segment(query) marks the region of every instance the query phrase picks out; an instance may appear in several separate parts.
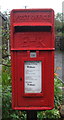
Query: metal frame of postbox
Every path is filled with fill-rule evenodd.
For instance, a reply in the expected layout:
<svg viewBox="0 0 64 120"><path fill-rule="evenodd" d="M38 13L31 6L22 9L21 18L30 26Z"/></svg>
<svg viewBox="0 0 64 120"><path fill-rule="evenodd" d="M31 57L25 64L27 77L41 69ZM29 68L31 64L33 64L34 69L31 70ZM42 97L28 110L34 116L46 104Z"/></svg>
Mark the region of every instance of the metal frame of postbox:
<svg viewBox="0 0 64 120"><path fill-rule="evenodd" d="M54 33L54 11L51 9L16 9L11 11L11 36L10 34L11 43L10 41L11 47L11 62L12 68L11 66L12 74L12 108L16 110L48 110L53 108L54 106L54 48L54 38L55 40ZM24 92L25 86L24 81L25 83L24 67L25 61L41 61L41 68L42 77L41 75L42 83L42 92L40 93L26 93ZM40 36L42 37L42 28L44 30L45 28L45 32L43 32L43 35L45 40L50 39L48 43L48 40L46 44L46 42L41 40L39 43L38 37L40 39L41 39ZM31 38L34 34L34 38L36 33L36 37L37 43L35 40L33 41L32 39L32 44L29 42ZM32 58L30 57L30 53L32 52L35 51L36 55L36 57ZM34 31L35 27L34 27L35 25L37 29L35 31L37 31L35 34L33 31L33 35L31 29ZM50 34L46 34L46 29L50 30L49 31ZM22 40L23 38L24 42ZM28 27L28 32L27 30ZM41 32L38 31L40 30ZM35 45L34 42L34 41L35 41ZM38 45L41 44L40 46ZM31 15L32 13L32 17ZM31 27L32 25L32 29ZM22 32L21 30L22 28ZM27 31L27 35L26 33ZM24 38L23 36L24 34ZM48 28L47 27L48 25Z"/></svg>

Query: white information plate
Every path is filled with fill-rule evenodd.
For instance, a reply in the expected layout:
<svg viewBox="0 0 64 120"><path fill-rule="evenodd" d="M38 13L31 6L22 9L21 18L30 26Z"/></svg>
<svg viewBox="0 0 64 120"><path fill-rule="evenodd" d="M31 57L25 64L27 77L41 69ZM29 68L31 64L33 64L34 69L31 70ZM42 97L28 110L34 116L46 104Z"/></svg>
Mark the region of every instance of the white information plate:
<svg viewBox="0 0 64 120"><path fill-rule="evenodd" d="M24 90L25 88L25 93L41 93L42 89L42 81L41 68L41 61L25 61L25 62L24 66L25 64L24 68L25 66L24 71L25 69L24 74L25 81L24 82L25 86Z"/></svg>

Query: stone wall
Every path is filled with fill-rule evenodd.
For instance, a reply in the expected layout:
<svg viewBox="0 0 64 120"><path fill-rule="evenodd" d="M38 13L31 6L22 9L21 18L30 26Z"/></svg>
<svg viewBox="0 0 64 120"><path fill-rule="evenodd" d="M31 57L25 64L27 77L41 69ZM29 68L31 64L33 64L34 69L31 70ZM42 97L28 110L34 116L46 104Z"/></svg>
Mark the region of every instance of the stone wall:
<svg viewBox="0 0 64 120"><path fill-rule="evenodd" d="M64 50L64 37L61 36L60 38L60 36L56 36L55 41L55 48L60 50Z"/></svg>
<svg viewBox="0 0 64 120"><path fill-rule="evenodd" d="M55 47L56 49L60 49L60 37L58 36L56 36L55 41Z"/></svg>

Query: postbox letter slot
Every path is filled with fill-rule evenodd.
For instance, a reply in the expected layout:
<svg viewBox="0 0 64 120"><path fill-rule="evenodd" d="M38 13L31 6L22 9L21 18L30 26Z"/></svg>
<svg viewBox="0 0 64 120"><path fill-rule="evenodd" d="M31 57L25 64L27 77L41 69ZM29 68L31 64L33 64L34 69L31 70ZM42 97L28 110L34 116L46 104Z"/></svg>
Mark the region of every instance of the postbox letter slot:
<svg viewBox="0 0 64 120"><path fill-rule="evenodd" d="M47 32L51 31L51 26L15 26L15 32L40 32L38 31L42 32L42 31L46 32L47 30Z"/></svg>

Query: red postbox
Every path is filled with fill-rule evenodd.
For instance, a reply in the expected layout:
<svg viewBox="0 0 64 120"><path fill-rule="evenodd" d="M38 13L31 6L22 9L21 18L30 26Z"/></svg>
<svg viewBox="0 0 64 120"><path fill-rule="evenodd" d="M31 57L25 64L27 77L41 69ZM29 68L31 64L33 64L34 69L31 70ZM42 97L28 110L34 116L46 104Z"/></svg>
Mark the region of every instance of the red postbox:
<svg viewBox="0 0 64 120"><path fill-rule="evenodd" d="M48 110L53 108L54 106L54 11L51 9L14 9L16 10L12 10L11 15L11 54L12 72L12 105L13 109L24 110Z"/></svg>

